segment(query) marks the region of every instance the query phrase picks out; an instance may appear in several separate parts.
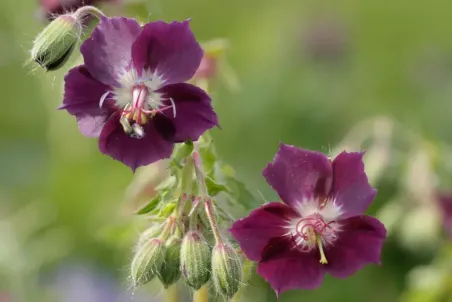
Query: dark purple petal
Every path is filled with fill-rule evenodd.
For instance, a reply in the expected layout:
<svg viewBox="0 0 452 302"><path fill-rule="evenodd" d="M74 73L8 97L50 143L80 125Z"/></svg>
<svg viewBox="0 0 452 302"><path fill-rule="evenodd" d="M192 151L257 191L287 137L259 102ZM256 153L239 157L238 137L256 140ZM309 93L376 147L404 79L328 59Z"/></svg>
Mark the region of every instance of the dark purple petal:
<svg viewBox="0 0 452 302"><path fill-rule="evenodd" d="M189 27L189 20L182 22L176 22L168 23L161 21L153 22L146 24L143 28L142 32L133 45L132 50L132 55L134 67L140 72L144 69L149 69L163 79L165 84L170 84L188 81L195 73L200 63L203 56L203 51Z"/></svg>
<svg viewBox="0 0 452 302"><path fill-rule="evenodd" d="M325 252L328 263L325 267L328 272L333 276L339 278L345 278L353 274L367 264L373 263L380 264L380 257L384 241L386 238L386 230L383 224L375 218L368 216L356 216L341 221L341 230L338 235L338 239L331 247L327 247Z"/></svg>
<svg viewBox="0 0 452 302"><path fill-rule="evenodd" d="M119 115L116 114L110 118L103 129L99 139L99 147L100 151L123 163L132 168L133 172L138 167L150 164L159 160L170 157L172 153L174 145L163 138L156 129L154 119L149 120L143 127L145 133L145 137L141 139L133 138L124 133L123 129L119 121Z"/></svg>
<svg viewBox="0 0 452 302"><path fill-rule="evenodd" d="M63 104L58 108L67 110L70 114L75 116L77 120L79 129L82 134L89 137L98 137L106 121L111 113L108 109L99 107L99 101L104 93L109 90L109 87L101 83L92 77L84 65L71 69L65 77L65 90Z"/></svg>
<svg viewBox="0 0 452 302"><path fill-rule="evenodd" d="M305 197L323 197L327 195L331 187L332 175L332 169L331 164L327 156L322 153L318 152L301 149L290 145L280 144L279 150L275 156L273 162L268 164L264 170L263 174L267 181L285 203L293 207Z"/></svg>
<svg viewBox="0 0 452 302"><path fill-rule="evenodd" d="M287 232L286 227L291 218L295 218L298 214L289 207L281 203L270 203L252 211L248 217L239 220L235 222L230 230L232 234L240 245L241 249L250 260L257 261L261 261L261 253L272 238L284 236Z"/></svg>
<svg viewBox="0 0 452 302"><path fill-rule="evenodd" d="M87 68L94 77L103 83L112 86L116 86L118 77L124 73L126 69L131 68L132 56L131 58L132 45L136 38L141 33L141 28L135 19L122 18L112 18L102 17L99 25L95 28L90 37L85 41L81 47L81 51L83 55L85 64Z"/></svg>
<svg viewBox="0 0 452 302"><path fill-rule="evenodd" d="M377 191L370 186L369 182L364 170L364 164L362 160L364 153L365 152L353 153L341 152L333 161L333 186L330 195L334 198L336 198L336 203L340 206L343 213L342 218L352 217L364 213L373 200L377 192Z"/></svg>
<svg viewBox="0 0 452 302"><path fill-rule="evenodd" d="M452 194L448 194L442 193L437 195L438 202L440 207L443 220L443 224L446 231L449 237L452 237Z"/></svg>
<svg viewBox="0 0 452 302"><path fill-rule="evenodd" d="M184 83L173 84L168 85L159 90L163 94L165 98L171 98L175 104L176 109L176 113L175 117L172 108L164 110L163 113L172 120L175 126L176 130L174 137L174 142L183 142L189 139L195 141L207 130L218 125L218 118L211 105L211 100L208 94L201 89L193 85ZM171 102L168 100L165 105L171 106Z"/></svg>
<svg viewBox="0 0 452 302"><path fill-rule="evenodd" d="M258 264L257 271L266 281L270 283L277 295L285 291L295 289L314 289L320 286L323 280L325 273L324 267L319 262L319 256L315 249L310 252L301 252L298 248L294 246L294 242L288 237L280 237L272 239L265 249L262 255L262 260Z"/></svg>

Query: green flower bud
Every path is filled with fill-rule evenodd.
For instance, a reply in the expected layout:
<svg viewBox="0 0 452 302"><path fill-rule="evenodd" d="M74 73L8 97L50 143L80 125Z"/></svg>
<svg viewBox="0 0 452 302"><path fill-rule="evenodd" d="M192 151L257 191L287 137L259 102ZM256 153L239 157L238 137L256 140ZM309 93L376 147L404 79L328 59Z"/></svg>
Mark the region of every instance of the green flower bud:
<svg viewBox="0 0 452 302"><path fill-rule="evenodd" d="M32 60L38 63L42 67L47 70L55 70L63 66L69 58L81 36L82 30L82 26L75 16L68 14L60 16L54 20L36 37L31 53Z"/></svg>
<svg viewBox="0 0 452 302"><path fill-rule="evenodd" d="M181 240L179 237L173 236L166 242L165 247L166 245L164 261L159 271L158 276L164 287L167 288L171 285L175 283L179 280L181 274L180 267L180 260Z"/></svg>
<svg viewBox="0 0 452 302"><path fill-rule="evenodd" d="M190 231L185 236L182 243L181 252L181 266L180 270L182 271L185 281L188 285L198 291L203 285L209 281L210 277L211 251L209 246L205 239L199 231Z"/></svg>
<svg viewBox="0 0 452 302"><path fill-rule="evenodd" d="M212 257L212 278L216 291L228 298L232 298L237 291L239 290L242 279L242 271L240 258L231 246L223 243L219 243L213 248Z"/></svg>
<svg viewBox="0 0 452 302"><path fill-rule="evenodd" d="M153 225L144 231L139 237L137 244L137 250L146 243L150 242L152 240L160 235L162 231L162 229L161 225Z"/></svg>
<svg viewBox="0 0 452 302"><path fill-rule="evenodd" d="M165 247L163 243L160 239L154 238L148 242L138 247L131 266L131 275L134 287L150 282L158 272L163 263L165 255Z"/></svg>

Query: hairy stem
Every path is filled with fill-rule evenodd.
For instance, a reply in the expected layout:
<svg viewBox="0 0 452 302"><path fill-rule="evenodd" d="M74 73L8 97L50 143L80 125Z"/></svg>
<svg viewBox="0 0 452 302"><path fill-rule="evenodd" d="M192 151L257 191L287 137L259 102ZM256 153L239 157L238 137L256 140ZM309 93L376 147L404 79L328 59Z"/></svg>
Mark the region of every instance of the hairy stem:
<svg viewBox="0 0 452 302"><path fill-rule="evenodd" d="M221 237L217 223L215 217L214 211L214 207L211 199L210 198L206 198L204 202L205 209L209 222L210 225L215 238L216 243L222 243L223 241Z"/></svg>
<svg viewBox="0 0 452 302"><path fill-rule="evenodd" d="M101 17L105 16L102 11L97 8L93 6L84 6L80 8L74 13L74 17L77 19L83 19L87 17L88 16L92 16L98 19L99 21L101 18Z"/></svg>
<svg viewBox="0 0 452 302"><path fill-rule="evenodd" d="M201 193L202 202L204 202L205 211L209 221L210 226L214 235L216 243L222 243L223 241L220 234L217 222L216 222L214 210L214 206L210 197L209 197L205 179L205 174L203 170L200 154L196 150L193 154L193 159L195 167L196 176Z"/></svg>

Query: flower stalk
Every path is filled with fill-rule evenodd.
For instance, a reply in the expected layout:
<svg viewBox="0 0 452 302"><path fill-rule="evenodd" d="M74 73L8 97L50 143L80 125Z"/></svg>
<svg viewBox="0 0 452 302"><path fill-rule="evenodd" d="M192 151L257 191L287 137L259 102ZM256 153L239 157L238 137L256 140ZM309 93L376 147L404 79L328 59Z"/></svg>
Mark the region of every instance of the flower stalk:
<svg viewBox="0 0 452 302"><path fill-rule="evenodd" d="M198 151L193 152L193 161L195 166L196 176L201 192L202 200L204 203L204 208L209 221L210 226L212 231L215 238L215 243L222 243L223 241L221 237L218 225L215 218L214 210L214 206L210 197L209 196L206 184L205 178L205 174L202 167L201 157Z"/></svg>
<svg viewBox="0 0 452 302"><path fill-rule="evenodd" d="M76 19L81 20L85 19L86 17L90 16L94 17L99 20L103 17L105 16L101 10L93 6L90 6L89 5L81 7L75 11L73 15Z"/></svg>
<svg viewBox="0 0 452 302"><path fill-rule="evenodd" d="M208 302L208 287L206 286L204 286L199 289L200 290L195 291L193 301L196 302Z"/></svg>

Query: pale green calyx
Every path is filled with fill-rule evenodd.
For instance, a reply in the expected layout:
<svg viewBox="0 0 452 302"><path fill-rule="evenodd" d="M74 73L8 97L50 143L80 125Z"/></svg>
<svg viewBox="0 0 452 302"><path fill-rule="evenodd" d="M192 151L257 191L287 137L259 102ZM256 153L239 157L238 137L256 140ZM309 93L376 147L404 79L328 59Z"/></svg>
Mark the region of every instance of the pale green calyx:
<svg viewBox="0 0 452 302"><path fill-rule="evenodd" d="M31 59L48 71L55 70L61 67L65 64L72 53L80 38L83 28L81 23L73 14L66 14L60 16L47 25L41 33L35 38L32 50L31 51Z"/></svg>
<svg viewBox="0 0 452 302"><path fill-rule="evenodd" d="M216 291L227 298L232 298L239 289L242 281L242 271L240 258L230 245L223 243L219 243L213 248L212 255L212 278Z"/></svg>
<svg viewBox="0 0 452 302"><path fill-rule="evenodd" d="M185 236L182 243L181 252L181 263L180 269L184 278L186 283L195 290L199 290L202 286L208 282L210 278L211 258L211 251L209 246L202 234L198 231L190 231Z"/></svg>
<svg viewBox="0 0 452 302"><path fill-rule="evenodd" d="M181 274L180 267L180 258L181 244L182 240L177 236L171 236L165 244L166 247L165 250L164 262L163 263L159 270L158 277L162 283L165 288L167 288L171 285L175 283L179 280Z"/></svg>
<svg viewBox="0 0 452 302"><path fill-rule="evenodd" d="M131 266L131 276L133 283L134 287L150 282L159 272L160 268L164 262L165 254L165 244L159 239L155 238L144 243L138 247Z"/></svg>

